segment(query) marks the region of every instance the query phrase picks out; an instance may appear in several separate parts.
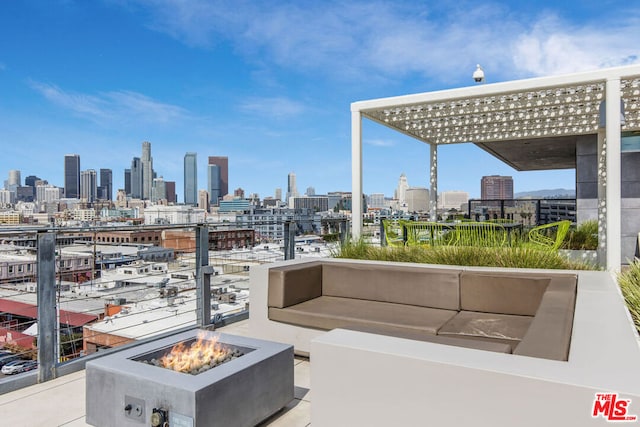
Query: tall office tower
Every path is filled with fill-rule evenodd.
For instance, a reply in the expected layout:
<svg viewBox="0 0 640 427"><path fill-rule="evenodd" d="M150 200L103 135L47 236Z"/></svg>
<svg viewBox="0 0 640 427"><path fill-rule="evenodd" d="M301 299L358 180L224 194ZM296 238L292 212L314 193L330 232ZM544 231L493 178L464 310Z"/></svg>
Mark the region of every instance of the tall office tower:
<svg viewBox="0 0 640 427"><path fill-rule="evenodd" d="M89 203L95 202L97 198L97 172L93 169L89 169L81 172L80 183L80 198L85 200Z"/></svg>
<svg viewBox="0 0 640 427"><path fill-rule="evenodd" d="M72 154L68 155L65 155L64 162L64 182L65 198L69 198L76 199L80 197L80 156L77 154Z"/></svg>
<svg viewBox="0 0 640 427"><path fill-rule="evenodd" d="M315 194L315 188L313 187L308 187L305 194L308 196L314 196Z"/></svg>
<svg viewBox="0 0 640 427"><path fill-rule="evenodd" d="M124 189L125 195L131 195L131 170L132 169L128 168L124 170Z"/></svg>
<svg viewBox="0 0 640 427"><path fill-rule="evenodd" d="M158 178L154 178L153 183L151 201L156 202L162 200L166 200L166 188L164 180L162 176Z"/></svg>
<svg viewBox="0 0 640 427"><path fill-rule="evenodd" d="M481 199L485 200L496 199L502 200L509 199L513 199L514 195L513 188L513 178L509 176L490 175L492 176L483 176L481 180Z"/></svg>
<svg viewBox="0 0 640 427"><path fill-rule="evenodd" d="M19 170L10 170L8 174L8 179L5 184L5 189L17 188L17 187L21 186L21 174Z"/></svg>
<svg viewBox="0 0 640 427"><path fill-rule="evenodd" d="M402 204L406 203L406 192L409 187L408 182L406 175L403 172L400 176L398 183L398 186L395 192L395 198L398 200L400 204Z"/></svg>
<svg viewBox="0 0 640 427"><path fill-rule="evenodd" d="M100 169L100 186L103 190L102 198L106 200L112 200L113 194L112 173L112 169Z"/></svg>
<svg viewBox="0 0 640 427"><path fill-rule="evenodd" d="M198 208L204 210L208 212L209 210L210 199L209 198L209 192L206 190L199 190L198 193Z"/></svg>
<svg viewBox="0 0 640 427"><path fill-rule="evenodd" d="M212 205L218 205L218 201L222 198L221 185L221 170L219 166L214 164L208 164L208 181L209 203Z"/></svg>
<svg viewBox="0 0 640 427"><path fill-rule="evenodd" d="M287 198L286 203L289 203L289 199L292 197L297 197L298 193L296 185L296 173L292 172L288 174L288 184L286 198Z"/></svg>
<svg viewBox="0 0 640 427"><path fill-rule="evenodd" d="M245 198L245 193L243 189L241 188L237 188L239 189L234 190L234 197L237 197L243 199Z"/></svg>
<svg viewBox="0 0 640 427"><path fill-rule="evenodd" d="M217 165L220 170L220 198L228 194L228 157L208 156L208 165ZM211 203L217 203L212 198Z"/></svg>
<svg viewBox="0 0 640 427"><path fill-rule="evenodd" d="M142 155L141 159L142 167L142 199L150 199L153 185L154 174L153 169L153 162L151 154L151 143L146 141L142 143Z"/></svg>
<svg viewBox="0 0 640 427"><path fill-rule="evenodd" d="M35 183L38 181L43 181L39 177L32 175L25 177L25 186L36 187L37 184Z"/></svg>
<svg viewBox="0 0 640 427"><path fill-rule="evenodd" d="M191 205L195 206L197 203L197 197L198 193L197 188L197 153L191 152L187 152L184 157L184 203L187 205Z"/></svg>
<svg viewBox="0 0 640 427"><path fill-rule="evenodd" d="M275 191L275 197L274 197L277 201L281 201L282 199L282 189L280 188L276 188Z"/></svg>
<svg viewBox="0 0 640 427"><path fill-rule="evenodd" d="M140 157L134 157L131 164L131 170L130 174L131 180L130 186L132 187L130 192L131 198L138 199L142 199L143 194L142 190L143 184L143 169Z"/></svg>
<svg viewBox="0 0 640 427"><path fill-rule="evenodd" d="M176 181L166 181L164 182L165 186L165 197L168 203L177 203L176 185Z"/></svg>

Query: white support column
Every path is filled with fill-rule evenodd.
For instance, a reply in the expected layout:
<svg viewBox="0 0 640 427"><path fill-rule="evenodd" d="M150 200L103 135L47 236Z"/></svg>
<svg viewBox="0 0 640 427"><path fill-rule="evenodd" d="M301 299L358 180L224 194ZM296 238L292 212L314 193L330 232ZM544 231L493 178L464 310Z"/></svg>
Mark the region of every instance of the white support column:
<svg viewBox="0 0 640 427"><path fill-rule="evenodd" d="M607 241L606 248L606 268L611 271L619 271L622 262L621 255L621 128L621 87L619 78L611 78L606 81L606 214L605 212Z"/></svg>
<svg viewBox="0 0 640 427"><path fill-rule="evenodd" d="M352 201L352 238L357 239L362 235L363 219L362 211L363 207L362 162L362 119L360 111L352 111Z"/></svg>
<svg viewBox="0 0 640 427"><path fill-rule="evenodd" d="M601 265L606 265L606 258L608 242L607 240L606 201L607 175L607 157L605 127L599 127L597 135L597 172L598 186L597 190L598 236L598 260ZM600 114L604 114L601 110Z"/></svg>
<svg viewBox="0 0 640 427"><path fill-rule="evenodd" d="M437 193L438 195L437 185L438 181L437 176L437 153L438 149L437 144L430 144L430 187L429 196L430 198L429 205L430 221L437 221Z"/></svg>

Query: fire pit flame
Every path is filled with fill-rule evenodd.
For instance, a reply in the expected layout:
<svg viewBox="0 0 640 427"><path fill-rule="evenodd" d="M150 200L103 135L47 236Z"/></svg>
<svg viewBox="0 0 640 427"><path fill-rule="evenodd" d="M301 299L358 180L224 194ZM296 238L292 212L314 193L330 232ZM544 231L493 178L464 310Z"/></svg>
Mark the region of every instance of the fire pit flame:
<svg viewBox="0 0 640 427"><path fill-rule="evenodd" d="M219 343L217 337L212 338L208 338L205 333L199 333L197 339L189 344L183 341L174 345L168 353L157 359L152 359L147 362L150 364L179 372L195 375L215 367L221 364L242 356L244 354L240 349L228 346L222 343Z"/></svg>

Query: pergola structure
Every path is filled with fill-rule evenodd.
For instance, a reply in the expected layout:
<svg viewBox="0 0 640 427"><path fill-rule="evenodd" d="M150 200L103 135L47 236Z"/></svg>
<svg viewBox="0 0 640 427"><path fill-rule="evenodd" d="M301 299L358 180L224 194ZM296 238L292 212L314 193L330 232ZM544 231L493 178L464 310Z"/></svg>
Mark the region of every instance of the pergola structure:
<svg viewBox="0 0 640 427"><path fill-rule="evenodd" d="M497 83L351 103L352 119L352 232L355 238L361 235L363 222L362 147L362 117L367 118L430 145L430 209L432 218L436 215L438 146L443 144L474 143L519 170L544 170L576 167L576 140L587 135L597 136L599 249L605 257L607 269L619 269L621 264L621 132L640 131L640 64L588 72Z"/></svg>

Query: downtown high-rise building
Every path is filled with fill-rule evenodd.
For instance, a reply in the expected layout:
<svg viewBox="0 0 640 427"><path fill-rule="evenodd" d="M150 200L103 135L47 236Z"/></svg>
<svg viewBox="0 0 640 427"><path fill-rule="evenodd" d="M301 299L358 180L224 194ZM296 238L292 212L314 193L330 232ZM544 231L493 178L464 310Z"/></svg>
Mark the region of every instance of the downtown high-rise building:
<svg viewBox="0 0 640 427"><path fill-rule="evenodd" d="M81 172L80 181L80 198L86 200L86 202L91 203L95 202L97 199L97 172L93 169L89 169Z"/></svg>
<svg viewBox="0 0 640 427"><path fill-rule="evenodd" d="M191 152L187 152L184 157L184 204L194 206L198 203L197 172L197 153Z"/></svg>
<svg viewBox="0 0 640 427"><path fill-rule="evenodd" d="M297 187L296 182L296 175L293 171L288 174L288 181L286 199L285 203L289 203L289 199L292 197L297 197L298 195Z"/></svg>
<svg viewBox="0 0 640 427"><path fill-rule="evenodd" d="M80 156L77 154L69 154L64 156L64 186L65 198L77 199L80 198Z"/></svg>
<svg viewBox="0 0 640 427"><path fill-rule="evenodd" d="M127 167L124 171L124 189L125 195L131 196L131 169Z"/></svg>
<svg viewBox="0 0 640 427"><path fill-rule="evenodd" d="M208 164L208 185L207 190L209 194L209 204L217 206L219 201L223 196L221 188L221 169L218 165L212 164Z"/></svg>
<svg viewBox="0 0 640 427"><path fill-rule="evenodd" d="M493 200L491 199L499 200L514 199L513 182L513 178L509 176L490 175L492 176L483 176L481 180L481 199L486 200Z"/></svg>
<svg viewBox="0 0 640 427"><path fill-rule="evenodd" d="M153 166L153 160L151 154L151 143L147 141L142 142L142 154L141 158L142 168L142 196L141 198L146 200L151 199L152 195L153 181L154 177Z"/></svg>
<svg viewBox="0 0 640 427"><path fill-rule="evenodd" d="M152 202L157 202L162 200L166 200L166 188L164 180L162 176L153 179L153 183L151 199Z"/></svg>
<svg viewBox="0 0 640 427"><path fill-rule="evenodd" d="M101 168L99 172L100 172L100 180L99 189L100 189L98 197L101 199L111 201L113 197L113 175L111 169L105 169Z"/></svg>
<svg viewBox="0 0 640 427"><path fill-rule="evenodd" d="M166 199L168 203L177 203L176 185L176 181L164 181L165 187Z"/></svg>
<svg viewBox="0 0 640 427"><path fill-rule="evenodd" d="M204 210L208 212L209 210L210 203L209 192L206 190L199 190L198 193L198 208Z"/></svg>
<svg viewBox="0 0 640 427"><path fill-rule="evenodd" d="M229 170L228 163L228 157L224 156L208 156L208 165L214 165L218 166L219 170L219 181L220 196L218 197L223 197L229 193L229 183L228 174ZM218 203L213 199L211 199L211 203Z"/></svg>
<svg viewBox="0 0 640 427"><path fill-rule="evenodd" d="M282 189L278 187L278 188L275 189L275 200L280 201L282 201Z"/></svg>
<svg viewBox="0 0 640 427"><path fill-rule="evenodd" d="M395 192L395 197L401 205L406 203L407 202L406 197L406 192L409 188L408 180L407 179L406 175L402 172L399 179L397 188Z"/></svg>
<svg viewBox="0 0 640 427"><path fill-rule="evenodd" d="M140 157L134 157L131 164L130 173L130 192L131 198L136 199L142 199L143 194L142 190L143 186L143 169Z"/></svg>

